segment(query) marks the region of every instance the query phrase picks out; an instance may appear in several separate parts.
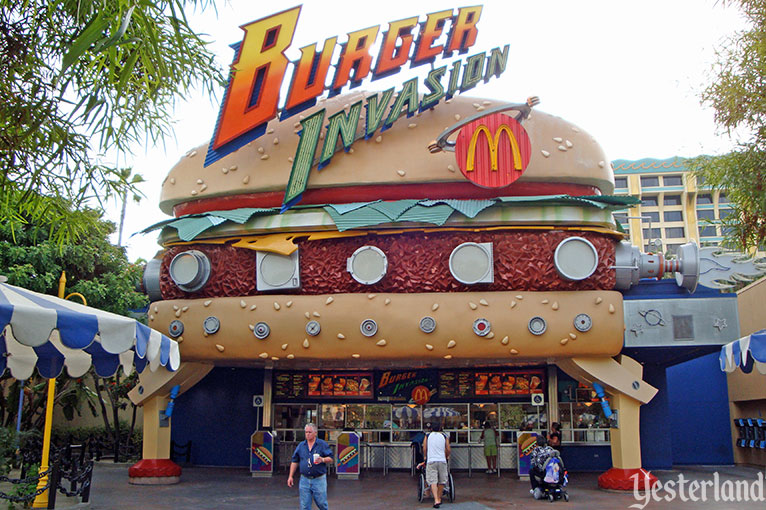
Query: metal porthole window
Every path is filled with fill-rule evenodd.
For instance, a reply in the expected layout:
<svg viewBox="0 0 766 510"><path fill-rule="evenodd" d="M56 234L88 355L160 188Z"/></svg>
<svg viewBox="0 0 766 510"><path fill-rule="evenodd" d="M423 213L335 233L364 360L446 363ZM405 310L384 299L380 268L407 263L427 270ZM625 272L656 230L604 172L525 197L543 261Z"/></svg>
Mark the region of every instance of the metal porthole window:
<svg viewBox="0 0 766 510"><path fill-rule="evenodd" d="M380 281L386 274L388 267L388 263L387 258L384 252L375 246L366 245L359 248L347 259L347 270L356 281L365 285L371 285Z"/></svg>
<svg viewBox="0 0 766 510"><path fill-rule="evenodd" d="M256 288L259 291L267 291L300 288L299 250L296 250L289 255L283 255L276 253L260 251L256 251L256 265L257 269Z"/></svg>
<svg viewBox="0 0 766 510"><path fill-rule="evenodd" d="M187 292L194 292L200 290L207 282L211 273L211 265L207 256L199 250L189 250L178 254L173 258L169 266L169 273L171 278L178 287L180 289Z"/></svg>
<svg viewBox="0 0 766 510"><path fill-rule="evenodd" d="M596 250L592 243L581 237L574 236L561 241L557 247L554 254L554 263L557 271L561 277L567 280L576 281L583 280L591 276L595 271L598 265L599 258Z"/></svg>
<svg viewBox="0 0 766 510"><path fill-rule="evenodd" d="M450 272L459 282L469 285L483 283L492 283L494 279L492 243L479 243L467 242L461 244L454 249L450 255L449 264Z"/></svg>

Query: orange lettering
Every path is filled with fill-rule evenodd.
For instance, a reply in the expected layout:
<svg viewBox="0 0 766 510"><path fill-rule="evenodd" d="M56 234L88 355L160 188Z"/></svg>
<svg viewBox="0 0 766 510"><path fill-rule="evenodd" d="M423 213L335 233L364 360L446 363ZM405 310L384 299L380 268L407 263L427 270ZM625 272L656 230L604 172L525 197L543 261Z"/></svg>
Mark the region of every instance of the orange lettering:
<svg viewBox="0 0 766 510"><path fill-rule="evenodd" d="M296 7L242 26L245 34L235 61L231 66L232 72L213 142L213 148L217 149L274 118L278 110L279 92L288 62L283 52L291 45L301 7Z"/></svg>
<svg viewBox="0 0 766 510"><path fill-rule="evenodd" d="M412 61L413 67L419 65L432 61L437 54L441 53L443 46L431 46L435 40L439 38L444 28L446 20L451 18L452 10L444 10L427 15L427 20L422 26Z"/></svg>
<svg viewBox="0 0 766 510"><path fill-rule="evenodd" d="M380 26L375 26L369 28L353 32L348 34L349 40L344 46L333 82L332 88L337 92L351 80L357 84L369 74L372 62L372 57L369 53L370 48L374 43ZM350 76L353 69L353 78Z"/></svg>
<svg viewBox="0 0 766 510"><path fill-rule="evenodd" d="M389 29L386 33L380 49L379 55L374 73L374 78L382 77L399 71L401 67L409 58L409 54L413 40L412 29L417 25L418 17L413 17L389 23ZM401 40L401 44L397 47L397 40Z"/></svg>
<svg viewBox="0 0 766 510"><path fill-rule="evenodd" d="M475 44L478 31L476 26L482 11L482 6L477 6L460 8L457 20L451 29L445 53L447 56L456 50L462 52Z"/></svg>
<svg viewBox="0 0 766 510"><path fill-rule="evenodd" d="M322 52L317 56L316 51L316 44L301 48L301 58L296 64L286 103L285 109L289 110L319 96L324 91L326 78L337 37L326 39ZM315 67L315 73L311 73Z"/></svg>

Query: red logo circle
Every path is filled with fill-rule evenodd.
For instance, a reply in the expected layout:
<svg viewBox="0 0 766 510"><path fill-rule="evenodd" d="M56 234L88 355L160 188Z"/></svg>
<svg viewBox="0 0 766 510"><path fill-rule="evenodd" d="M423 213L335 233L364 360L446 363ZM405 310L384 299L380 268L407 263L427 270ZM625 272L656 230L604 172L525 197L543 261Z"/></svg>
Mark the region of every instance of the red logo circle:
<svg viewBox="0 0 766 510"><path fill-rule="evenodd" d="M420 385L413 388L411 395L414 403L419 405L423 405L427 403L430 399L431 393L429 389L425 386Z"/></svg>
<svg viewBox="0 0 766 510"><path fill-rule="evenodd" d="M473 121L462 127L456 140L455 153L458 165L464 176L478 186L486 188L500 188L510 185L522 175L529 163L531 155L531 144L528 134L518 121L504 114L496 113Z"/></svg>

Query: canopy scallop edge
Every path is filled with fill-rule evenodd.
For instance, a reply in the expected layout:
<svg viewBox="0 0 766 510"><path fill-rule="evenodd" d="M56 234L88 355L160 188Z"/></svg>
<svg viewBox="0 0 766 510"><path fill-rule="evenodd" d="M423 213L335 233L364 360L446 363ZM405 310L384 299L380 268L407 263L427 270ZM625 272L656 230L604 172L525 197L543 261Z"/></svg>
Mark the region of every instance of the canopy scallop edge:
<svg viewBox="0 0 766 510"><path fill-rule="evenodd" d="M731 342L722 347L719 359L721 370L729 373L733 372L736 368L741 366L744 372L748 373L752 370L753 366L757 369L759 373L766 375L766 329L765 329Z"/></svg>
<svg viewBox="0 0 766 510"><path fill-rule="evenodd" d="M148 363L151 372L162 366L173 372L180 366L180 354L177 342L129 317L125 317L47 295L41 294L0 282L0 376L8 369L13 377L20 380L27 380L36 368L42 377L56 378L66 366L69 377L82 377L92 364L100 377L112 377L122 365L125 374L131 373L134 366L141 373Z"/></svg>

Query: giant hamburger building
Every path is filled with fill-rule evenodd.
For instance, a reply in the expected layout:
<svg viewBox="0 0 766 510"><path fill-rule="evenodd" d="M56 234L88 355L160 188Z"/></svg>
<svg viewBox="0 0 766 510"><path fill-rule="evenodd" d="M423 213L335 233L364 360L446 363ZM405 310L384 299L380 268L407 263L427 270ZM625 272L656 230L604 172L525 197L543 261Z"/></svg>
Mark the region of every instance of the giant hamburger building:
<svg viewBox="0 0 766 510"><path fill-rule="evenodd" d="M696 287L693 245L679 262L645 254L629 244L611 215L635 201L613 196L614 178L609 158L584 128L538 109L536 100L476 98L476 83L500 76L508 63L508 47L482 52L474 49L481 6L461 8L390 23L387 32L375 27L350 33L337 61L330 65L334 39L302 50L303 59L288 65L281 52L290 44L301 8L297 7L245 25L213 140L184 154L163 182L160 208L175 218L160 224L163 249L149 265L143 282L151 298L149 325L178 339L183 365L174 375L147 373L130 396L144 407L144 459L130 471L133 482L172 480L181 473L168 459L171 435L178 443L192 440L199 464L246 465L250 434L257 429L270 429L282 445L270 460L283 467L306 422L313 421L330 442L344 429L360 432L362 444L386 445L386 467L409 468L409 441L426 423L439 421L457 445L454 468L477 467L481 456L459 448L477 443L483 421L488 420L501 430L500 468L515 469L517 437L524 430L547 431L552 421L562 422L565 442L610 462L598 483L607 488L633 489L632 475L651 477L642 467L639 427L640 410L658 391L642 378L642 365L624 353L624 294L642 278L676 272L679 286ZM426 77L404 81L399 88L373 92L348 91L349 86L423 62L434 62ZM180 394L171 420L162 418L174 386ZM380 468L382 459L366 454L361 463ZM619 419L607 420L600 401L606 401ZM291 79L286 97L280 97L280 84ZM253 395L262 396L262 407L253 408ZM439 67L444 54L455 58ZM447 33L447 43L434 42Z"/></svg>

